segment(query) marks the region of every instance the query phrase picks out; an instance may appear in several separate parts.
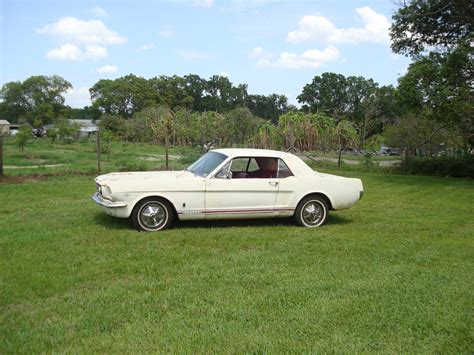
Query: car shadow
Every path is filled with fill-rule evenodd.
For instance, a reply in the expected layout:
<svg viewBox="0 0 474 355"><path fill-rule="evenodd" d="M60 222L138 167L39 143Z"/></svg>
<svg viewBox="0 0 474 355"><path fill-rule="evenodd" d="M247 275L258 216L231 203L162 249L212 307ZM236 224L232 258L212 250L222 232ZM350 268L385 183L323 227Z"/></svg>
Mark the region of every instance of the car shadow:
<svg viewBox="0 0 474 355"><path fill-rule="evenodd" d="M133 228L130 223L129 219L119 218L114 217L109 215L102 212L98 212L94 217L95 224L105 227L109 229L118 230L133 230Z"/></svg>
<svg viewBox="0 0 474 355"><path fill-rule="evenodd" d="M263 219L250 219L228 220L212 220L180 221L174 226L177 228L218 228L241 227L252 227L283 226L291 226L294 222L289 218L267 218Z"/></svg>
<svg viewBox="0 0 474 355"><path fill-rule="evenodd" d="M172 228L180 229L181 228L187 229L198 228L213 228L246 227L273 227L282 226L299 228L294 222L292 218L267 218L263 219L253 219L231 220L213 220L179 221L174 224ZM94 218L95 223L109 229L118 230L135 230L128 219L117 218L103 213L97 213ZM330 214L326 223L327 226L336 225L343 225L352 223L353 220L333 213Z"/></svg>

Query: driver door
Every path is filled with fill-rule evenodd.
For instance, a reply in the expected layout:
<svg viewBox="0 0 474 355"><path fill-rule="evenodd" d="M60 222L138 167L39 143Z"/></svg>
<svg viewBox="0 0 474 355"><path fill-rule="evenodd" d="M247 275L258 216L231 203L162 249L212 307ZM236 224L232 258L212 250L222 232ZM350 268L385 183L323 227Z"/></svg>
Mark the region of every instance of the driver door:
<svg viewBox="0 0 474 355"><path fill-rule="evenodd" d="M275 214L274 207L279 188L279 179L270 174L264 175L256 173L258 168L254 158L250 157L234 158L229 164L228 164L213 178L207 179L205 197L205 209L206 219L235 218L269 217Z"/></svg>

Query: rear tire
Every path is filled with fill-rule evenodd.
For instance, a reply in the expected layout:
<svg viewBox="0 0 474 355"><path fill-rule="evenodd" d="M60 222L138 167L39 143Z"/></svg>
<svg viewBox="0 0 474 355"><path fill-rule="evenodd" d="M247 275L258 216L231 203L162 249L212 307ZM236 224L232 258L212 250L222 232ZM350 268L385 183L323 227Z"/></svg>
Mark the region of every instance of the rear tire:
<svg viewBox="0 0 474 355"><path fill-rule="evenodd" d="M131 221L133 225L137 230L141 231L154 232L168 228L173 223L174 217L174 211L172 206L167 200L157 197L150 197L152 198L147 198L137 203L132 212L131 217Z"/></svg>
<svg viewBox="0 0 474 355"><path fill-rule="evenodd" d="M325 199L320 196L314 195L312 196L308 196L301 200L297 207L294 217L297 224L301 226L311 228L318 227L324 224L328 217L329 210L328 205Z"/></svg>

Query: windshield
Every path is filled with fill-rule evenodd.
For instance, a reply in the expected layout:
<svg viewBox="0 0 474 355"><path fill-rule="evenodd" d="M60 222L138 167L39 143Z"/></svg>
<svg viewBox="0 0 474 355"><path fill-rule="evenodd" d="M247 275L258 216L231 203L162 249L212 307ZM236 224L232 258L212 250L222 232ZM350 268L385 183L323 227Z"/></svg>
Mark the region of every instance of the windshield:
<svg viewBox="0 0 474 355"><path fill-rule="evenodd" d="M212 152L208 152L187 168L186 170L194 173L200 176L206 177L224 161L228 157L222 153Z"/></svg>

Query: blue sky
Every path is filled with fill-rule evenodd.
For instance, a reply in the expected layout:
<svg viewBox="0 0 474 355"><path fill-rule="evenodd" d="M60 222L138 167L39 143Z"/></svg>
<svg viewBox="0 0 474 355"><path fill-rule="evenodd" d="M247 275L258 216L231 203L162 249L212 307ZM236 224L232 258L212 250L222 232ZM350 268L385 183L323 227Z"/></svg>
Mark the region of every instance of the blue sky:
<svg viewBox="0 0 474 355"><path fill-rule="evenodd" d="M88 1L48 0L0 0L1 41L0 46L0 84L10 81L23 80L32 75L61 75L75 87L66 97L66 103L76 108L90 104L88 88L102 78L112 79L131 73L148 78L160 75L185 75L191 73L207 78L214 74L226 75L234 84L247 83L249 93L269 94L273 93L286 94L294 104L303 87L315 76L327 71L350 75L361 75L382 84L396 84L398 78L407 68L409 59L391 53L388 32L392 14L397 8L392 0L316 0L312 1L242 0L191 0L187 1L117 0Z"/></svg>

